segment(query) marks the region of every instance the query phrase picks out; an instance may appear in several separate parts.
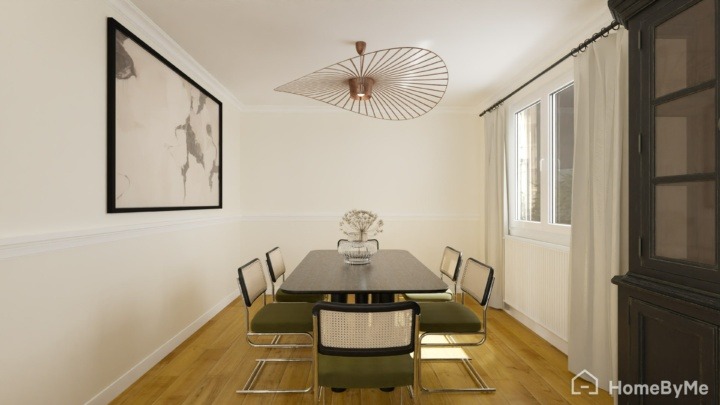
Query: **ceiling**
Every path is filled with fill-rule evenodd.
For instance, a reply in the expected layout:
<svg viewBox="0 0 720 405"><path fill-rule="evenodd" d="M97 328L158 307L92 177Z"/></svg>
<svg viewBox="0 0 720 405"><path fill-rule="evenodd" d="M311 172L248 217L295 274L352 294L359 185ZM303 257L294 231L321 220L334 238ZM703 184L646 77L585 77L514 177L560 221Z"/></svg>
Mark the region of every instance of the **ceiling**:
<svg viewBox="0 0 720 405"><path fill-rule="evenodd" d="M324 105L317 101L272 90L277 87L319 69L357 55L353 44L360 39L367 42L367 52L395 47L412 46L430 49L444 59L449 71L449 87L438 107L483 109L513 86L532 76L561 56L611 21L605 0L287 0L130 0L229 90L247 107L298 107Z"/></svg>

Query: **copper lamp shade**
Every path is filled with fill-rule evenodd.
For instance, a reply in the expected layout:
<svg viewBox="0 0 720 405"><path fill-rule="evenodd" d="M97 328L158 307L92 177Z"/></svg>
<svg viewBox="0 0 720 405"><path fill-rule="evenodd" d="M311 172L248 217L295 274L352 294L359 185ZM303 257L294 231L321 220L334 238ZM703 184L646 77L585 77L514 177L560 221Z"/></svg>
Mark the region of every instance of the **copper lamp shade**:
<svg viewBox="0 0 720 405"><path fill-rule="evenodd" d="M368 101L371 97L374 80L368 77L355 77L348 80L349 84L350 97L354 100Z"/></svg>
<svg viewBox="0 0 720 405"><path fill-rule="evenodd" d="M404 120L416 118L432 110L441 100L446 90L449 78L447 67L442 59L436 54L428 50L414 47L392 48L365 54L365 42L356 42L358 56L337 63L309 74L279 87L274 90L308 97L353 112L370 117L389 120Z"/></svg>

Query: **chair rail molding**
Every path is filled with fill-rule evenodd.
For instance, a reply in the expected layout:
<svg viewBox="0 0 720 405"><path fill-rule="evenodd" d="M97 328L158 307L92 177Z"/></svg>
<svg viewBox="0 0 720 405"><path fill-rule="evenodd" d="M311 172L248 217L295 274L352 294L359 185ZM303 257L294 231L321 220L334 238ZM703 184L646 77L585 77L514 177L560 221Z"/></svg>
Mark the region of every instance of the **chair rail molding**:
<svg viewBox="0 0 720 405"><path fill-rule="evenodd" d="M238 222L242 220L240 216L229 217L225 216L177 221L167 221L118 226L96 228L63 232L55 232L16 237L0 238L0 260L21 256L37 254L52 251L103 243L160 233L173 232L203 227Z"/></svg>
<svg viewBox="0 0 720 405"><path fill-rule="evenodd" d="M195 219L154 222L120 226L112 226L68 231L64 232L54 232L12 237L0 238L0 260L16 257L115 241L139 237L154 234L187 230L201 227L243 222L337 222L342 214L319 214L280 215L268 214L219 216ZM386 221L459 221L463 222L472 221L480 221L480 216L470 215L415 214L403 215L395 215L383 216Z"/></svg>
<svg viewBox="0 0 720 405"><path fill-rule="evenodd" d="M287 221L317 221L322 222L327 221L338 222L344 213L339 212L337 213L325 213L315 214L311 213L303 214L251 214L242 216L242 221L247 222L269 222L276 221L280 222ZM439 214L435 213L421 214L396 214L391 213L382 215L383 221L480 221L482 216L471 214Z"/></svg>

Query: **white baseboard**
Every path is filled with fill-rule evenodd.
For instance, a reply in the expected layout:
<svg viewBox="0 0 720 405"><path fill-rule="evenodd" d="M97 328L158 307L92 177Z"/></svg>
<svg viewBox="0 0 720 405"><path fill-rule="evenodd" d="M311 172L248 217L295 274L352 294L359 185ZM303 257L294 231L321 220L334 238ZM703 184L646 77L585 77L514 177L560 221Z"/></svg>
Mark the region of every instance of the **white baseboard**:
<svg viewBox="0 0 720 405"><path fill-rule="evenodd" d="M554 333L533 320L511 306L505 303L504 308L505 311L518 321L562 352L567 355L568 349L568 343L563 339Z"/></svg>
<svg viewBox="0 0 720 405"><path fill-rule="evenodd" d="M166 356L186 340L195 332L239 296L239 291L235 291L225 297L218 303L186 327L124 374L84 404L89 405L104 405L110 402L124 391Z"/></svg>

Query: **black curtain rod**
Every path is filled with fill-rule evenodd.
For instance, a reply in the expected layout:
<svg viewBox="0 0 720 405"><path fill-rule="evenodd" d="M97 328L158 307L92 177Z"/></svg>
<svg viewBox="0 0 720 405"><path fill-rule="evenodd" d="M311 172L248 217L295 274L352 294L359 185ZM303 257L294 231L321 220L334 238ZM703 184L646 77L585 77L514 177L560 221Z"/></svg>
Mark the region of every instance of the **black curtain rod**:
<svg viewBox="0 0 720 405"><path fill-rule="evenodd" d="M560 59L525 83L478 115L481 117L487 113L497 108L505 101L520 91L534 81L546 73L554 68L568 58L572 56L576 56L580 53L585 51L587 47L601 37L608 37L610 30L617 30L620 25L617 21L612 21L609 25L583 42Z"/></svg>

